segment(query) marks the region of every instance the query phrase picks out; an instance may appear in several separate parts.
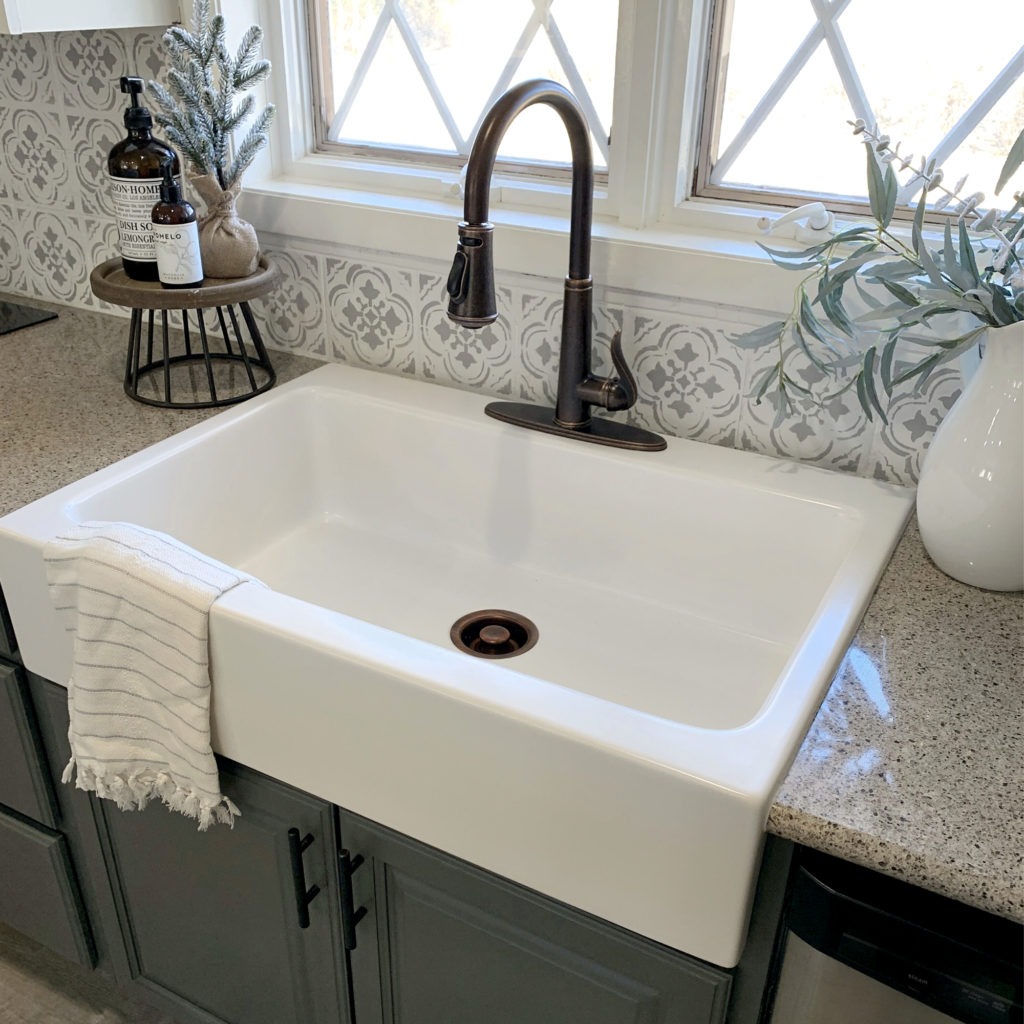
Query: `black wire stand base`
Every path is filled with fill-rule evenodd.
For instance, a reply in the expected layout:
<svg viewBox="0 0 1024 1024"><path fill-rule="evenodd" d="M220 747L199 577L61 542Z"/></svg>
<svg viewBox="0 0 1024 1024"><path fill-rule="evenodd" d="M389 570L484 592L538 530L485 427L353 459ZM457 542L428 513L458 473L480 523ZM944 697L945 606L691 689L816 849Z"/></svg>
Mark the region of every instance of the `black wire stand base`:
<svg viewBox="0 0 1024 1024"><path fill-rule="evenodd" d="M170 408L217 408L232 405L269 390L275 384L276 376L255 319L246 301L231 305L177 310L181 321L173 324L167 309L154 310L132 309L124 382L125 394L137 401L152 406Z"/></svg>
<svg viewBox="0 0 1024 1024"><path fill-rule="evenodd" d="M280 271L262 255L254 273L244 278L226 279L207 278L195 288L165 289L158 283L127 278L120 258L113 258L93 269L89 285L98 298L132 309L124 377L124 391L130 398L150 406L184 409L217 408L231 405L263 393L275 385L276 375L248 301L269 293L280 280Z"/></svg>

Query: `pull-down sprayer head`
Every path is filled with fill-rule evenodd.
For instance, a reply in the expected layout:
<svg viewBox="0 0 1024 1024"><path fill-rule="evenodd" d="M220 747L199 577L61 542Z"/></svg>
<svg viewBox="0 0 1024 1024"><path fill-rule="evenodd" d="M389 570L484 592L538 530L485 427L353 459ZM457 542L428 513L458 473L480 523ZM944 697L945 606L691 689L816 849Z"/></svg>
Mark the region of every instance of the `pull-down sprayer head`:
<svg viewBox="0 0 1024 1024"><path fill-rule="evenodd" d="M498 315L495 301L493 263L491 245L494 227L489 223L471 224L464 221L459 224L459 241L447 283L449 297L448 316L454 321L465 327L476 329L495 322Z"/></svg>

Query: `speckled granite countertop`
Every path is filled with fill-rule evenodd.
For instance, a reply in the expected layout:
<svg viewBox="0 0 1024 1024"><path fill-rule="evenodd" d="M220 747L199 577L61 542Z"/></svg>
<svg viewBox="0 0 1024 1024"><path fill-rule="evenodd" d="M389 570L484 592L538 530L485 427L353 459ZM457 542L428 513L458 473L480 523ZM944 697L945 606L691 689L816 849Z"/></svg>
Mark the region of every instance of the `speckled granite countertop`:
<svg viewBox="0 0 1024 1024"><path fill-rule="evenodd" d="M894 875L1011 918L1024 920L1024 596L986 593L949 580L930 564L912 522L885 574L847 656L771 810L767 828L773 833ZM128 400L121 390L128 321L30 300L13 300L61 312L59 319L0 337L0 516L211 415L211 410L162 410ZM313 360L274 351L272 357L281 383L317 366Z"/></svg>
<svg viewBox="0 0 1024 1024"><path fill-rule="evenodd" d="M923 548L916 522L912 520L895 552L839 671L770 812L768 828L771 832L888 873L1006 917L1024 921L1024 595L982 591L951 580L932 565Z"/></svg>
<svg viewBox="0 0 1024 1024"><path fill-rule="evenodd" d="M0 299L60 312L57 319L0 336L0 516L205 419L220 410L161 409L129 400L122 390L129 321L116 316L68 308L53 303L1 294ZM280 384L320 365L316 360L275 351L270 355Z"/></svg>

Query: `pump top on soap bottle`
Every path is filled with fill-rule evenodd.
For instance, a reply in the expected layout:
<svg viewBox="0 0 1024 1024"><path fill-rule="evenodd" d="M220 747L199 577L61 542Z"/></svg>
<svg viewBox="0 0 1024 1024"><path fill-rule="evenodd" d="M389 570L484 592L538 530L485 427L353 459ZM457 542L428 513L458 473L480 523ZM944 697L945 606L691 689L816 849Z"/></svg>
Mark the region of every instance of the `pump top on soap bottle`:
<svg viewBox="0 0 1024 1024"><path fill-rule="evenodd" d="M145 85L140 77L125 76L120 78L120 91L130 96L130 106L125 110L124 121L128 136L111 148L108 158L108 174L119 235L119 242L124 270L128 277L139 280L159 280L151 219L152 209L159 200L164 166L169 164L175 177L181 173L177 155L172 148L152 135L153 120L150 111L139 103Z"/></svg>

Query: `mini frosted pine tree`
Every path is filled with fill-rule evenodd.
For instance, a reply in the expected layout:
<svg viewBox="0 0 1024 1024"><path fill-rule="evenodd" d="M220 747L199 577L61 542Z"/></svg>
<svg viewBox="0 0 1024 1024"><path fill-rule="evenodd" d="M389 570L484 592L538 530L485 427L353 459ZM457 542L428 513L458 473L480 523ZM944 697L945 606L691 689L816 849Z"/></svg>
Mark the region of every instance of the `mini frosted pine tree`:
<svg viewBox="0 0 1024 1024"><path fill-rule="evenodd" d="M259 57L264 32L256 25L247 30L234 57L226 50L224 17L219 14L211 16L209 0L194 0L191 32L183 26L173 26L162 36L170 59L166 88L155 80L148 83L158 108L153 114L168 140L190 162L197 175L213 175L223 191L231 190L268 140L267 132L274 115L274 104L268 104L254 119L240 142L231 153L234 132L250 117L256 102L250 93L236 105L236 97L266 79L271 69L270 62Z"/></svg>
<svg viewBox="0 0 1024 1024"><path fill-rule="evenodd" d="M233 135L251 116L256 103L252 94L236 99L269 76L270 62L259 57L263 34L258 25L247 29L234 56L227 51L224 18L219 14L211 16L209 0L193 0L192 32L181 26L173 26L162 36L170 58L166 88L153 80L148 85L156 103L155 118L170 143L186 158L193 172L191 182L206 204L206 214L199 222L200 248L206 277L239 278L252 274L259 264L259 243L254 227L237 215L234 204L241 188L241 175L268 140L267 133L275 111L270 103L253 120L239 143L233 146Z"/></svg>

